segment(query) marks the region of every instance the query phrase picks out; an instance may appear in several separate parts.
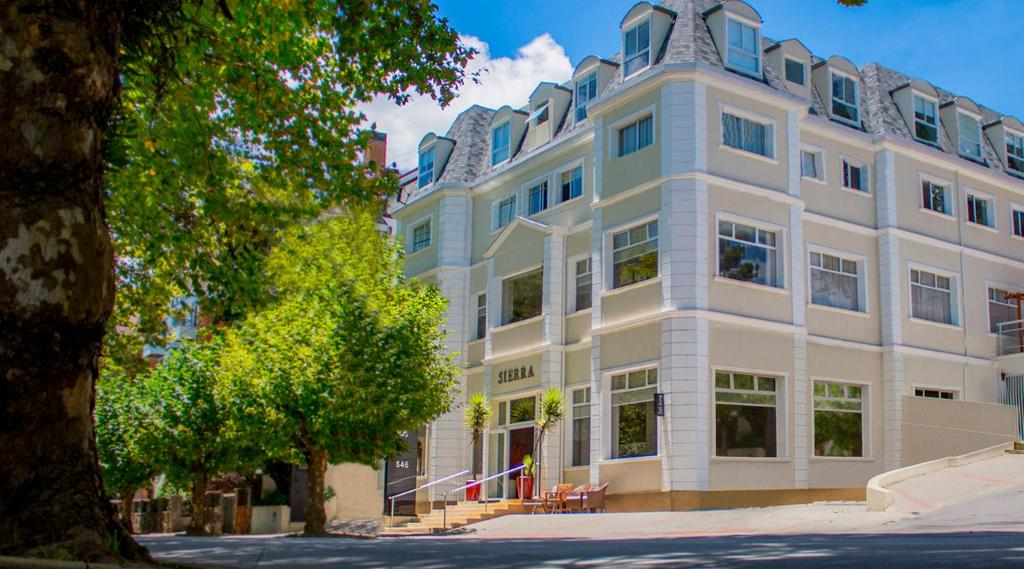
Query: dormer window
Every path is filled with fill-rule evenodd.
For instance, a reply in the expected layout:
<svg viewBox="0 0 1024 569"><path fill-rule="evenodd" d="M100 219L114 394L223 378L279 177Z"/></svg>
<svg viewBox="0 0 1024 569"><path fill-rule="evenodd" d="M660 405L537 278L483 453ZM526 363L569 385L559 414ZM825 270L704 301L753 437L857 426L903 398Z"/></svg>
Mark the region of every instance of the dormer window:
<svg viewBox="0 0 1024 569"><path fill-rule="evenodd" d="M431 147L419 154L418 181L418 188L422 188L432 183L434 179L435 147Z"/></svg>
<svg viewBox="0 0 1024 569"><path fill-rule="evenodd" d="M859 118L859 104L857 83L853 78L833 72L832 75L832 116L857 127L860 123Z"/></svg>
<svg viewBox="0 0 1024 569"><path fill-rule="evenodd" d="M1010 132L1006 132L1006 144L1007 166L1010 169L1020 173L1024 173L1024 136L1016 134Z"/></svg>
<svg viewBox="0 0 1024 569"><path fill-rule="evenodd" d="M982 159L981 130L979 121L974 117L960 111L957 115L959 142L959 150L962 155L979 160Z"/></svg>
<svg viewBox="0 0 1024 569"><path fill-rule="evenodd" d="M785 70L785 77L787 81L797 84L802 86L806 84L806 67L803 62L787 57L784 64Z"/></svg>
<svg viewBox="0 0 1024 569"><path fill-rule="evenodd" d="M624 77L628 77L650 65L650 20L644 20L643 22L626 31L624 38Z"/></svg>
<svg viewBox="0 0 1024 569"><path fill-rule="evenodd" d="M757 28L736 19L729 18L727 26L728 41L728 48L727 65L737 70L754 75L760 75L759 32Z"/></svg>
<svg viewBox="0 0 1024 569"><path fill-rule="evenodd" d="M540 125L546 122L549 118L549 105L545 102L533 111L528 120L536 125Z"/></svg>
<svg viewBox="0 0 1024 569"><path fill-rule="evenodd" d="M915 138L923 142L934 144L938 144L937 111L937 106L935 102L915 94L913 98L914 110L914 134Z"/></svg>
<svg viewBox="0 0 1024 569"><path fill-rule="evenodd" d="M509 159L510 153L511 126L508 121L492 129L492 166L499 164Z"/></svg>
<svg viewBox="0 0 1024 569"><path fill-rule="evenodd" d="M576 87L575 110L575 119L578 123L587 117L586 106L589 101L597 97L597 72L595 71L583 77L577 81Z"/></svg>

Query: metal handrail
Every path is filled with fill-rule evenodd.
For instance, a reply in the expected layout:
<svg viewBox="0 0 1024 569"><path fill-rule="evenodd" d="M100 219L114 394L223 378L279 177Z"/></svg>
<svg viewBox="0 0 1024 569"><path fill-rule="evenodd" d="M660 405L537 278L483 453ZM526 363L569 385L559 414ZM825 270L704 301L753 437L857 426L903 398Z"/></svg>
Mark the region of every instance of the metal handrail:
<svg viewBox="0 0 1024 569"><path fill-rule="evenodd" d="M499 473L486 477L483 479L473 481L463 486L446 491L442 494L443 508L443 521L442 528L447 529L446 515L447 513L447 495L450 493L457 493L460 491L464 491L471 487L481 485L486 482L524 469L526 465L521 465L511 468ZM484 503L485 512L486 512L488 503L485 496Z"/></svg>
<svg viewBox="0 0 1024 569"><path fill-rule="evenodd" d="M395 499L402 496L410 494L456 477L464 475L470 472L470 469L464 469L464 470L427 483L413 489L402 492L389 497L391 503L390 508L390 525L394 526L394 517Z"/></svg>

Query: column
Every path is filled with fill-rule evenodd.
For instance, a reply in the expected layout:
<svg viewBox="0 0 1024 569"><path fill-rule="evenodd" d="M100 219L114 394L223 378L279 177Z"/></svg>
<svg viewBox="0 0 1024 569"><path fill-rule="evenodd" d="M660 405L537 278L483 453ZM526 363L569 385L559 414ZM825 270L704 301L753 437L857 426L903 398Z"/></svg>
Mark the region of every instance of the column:
<svg viewBox="0 0 1024 569"><path fill-rule="evenodd" d="M898 227L895 176L895 156L892 150L884 150L876 153L876 204L878 224L880 230L879 241L879 300L883 357L882 367L884 432L884 457L886 469L898 468L902 461L902 402L904 373L903 356L895 350L902 344L901 266L899 240L890 230Z"/></svg>
<svg viewBox="0 0 1024 569"><path fill-rule="evenodd" d="M792 395L794 482L796 488L808 488L808 461L811 431L810 424L812 415L810 379L808 375L806 321L805 317L807 299L805 270L808 261L804 246L802 205L793 204L789 205L790 228L790 264L789 279L792 303L792 324L799 329L793 336L793 376ZM796 199L801 197L800 121L805 112L801 110L788 110L787 115L787 150L788 194Z"/></svg>
<svg viewBox="0 0 1024 569"><path fill-rule="evenodd" d="M551 228L551 232L544 237L544 280L543 289L544 341L549 348L541 354L541 385L543 392L553 388L559 389L563 387L563 350L564 339L563 332L565 308L565 234L563 229L557 226ZM568 421L571 404L567 399L565 407L567 417L546 434L541 453L540 489L546 489L561 481L562 476L563 454L562 434L564 421Z"/></svg>

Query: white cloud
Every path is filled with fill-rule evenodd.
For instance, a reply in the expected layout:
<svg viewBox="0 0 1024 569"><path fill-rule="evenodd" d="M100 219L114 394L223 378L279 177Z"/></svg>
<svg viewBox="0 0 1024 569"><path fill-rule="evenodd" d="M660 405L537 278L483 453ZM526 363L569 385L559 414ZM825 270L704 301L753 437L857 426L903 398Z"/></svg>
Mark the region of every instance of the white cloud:
<svg viewBox="0 0 1024 569"><path fill-rule="evenodd" d="M445 110L429 97L419 97L400 107L382 96L361 109L376 126L388 135L388 162L397 162L402 171L416 166L418 142L427 132L445 133L459 113L476 104L496 109L505 104L518 107L526 104L529 96L541 81L563 82L571 76L572 67L564 49L546 32L518 49L515 57L491 58L488 44L474 36L461 36L462 43L476 48L479 52L467 67L467 80L459 92L459 96ZM479 83L468 79L469 75L480 70Z"/></svg>

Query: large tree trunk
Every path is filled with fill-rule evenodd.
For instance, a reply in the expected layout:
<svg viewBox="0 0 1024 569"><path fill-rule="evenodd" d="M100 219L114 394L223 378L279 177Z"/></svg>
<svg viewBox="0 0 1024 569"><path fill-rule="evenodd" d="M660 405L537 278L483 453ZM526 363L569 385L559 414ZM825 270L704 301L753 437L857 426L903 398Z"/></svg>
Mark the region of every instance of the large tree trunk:
<svg viewBox="0 0 1024 569"><path fill-rule="evenodd" d="M120 522L129 533L134 533L132 518L133 501L134 499L135 489L131 488L124 488L121 492L120 517Z"/></svg>
<svg viewBox="0 0 1024 569"><path fill-rule="evenodd" d="M45 545L87 559L146 556L117 522L99 476L93 425L94 388L105 322L111 310L114 291L113 257L103 207L103 143L116 94L122 8L118 0L7 0L0 9L0 331L0 554L22 553Z"/></svg>
<svg viewBox="0 0 1024 569"><path fill-rule="evenodd" d="M326 535L326 516L324 504L325 476L327 465L327 456L325 451L319 450L311 450L306 452L308 476L307 485L308 498L307 502L304 535Z"/></svg>
<svg viewBox="0 0 1024 569"><path fill-rule="evenodd" d="M208 483L206 473L193 477L191 489L191 519L186 533L190 535L203 535L207 534L205 525L206 521L206 515L205 499Z"/></svg>

